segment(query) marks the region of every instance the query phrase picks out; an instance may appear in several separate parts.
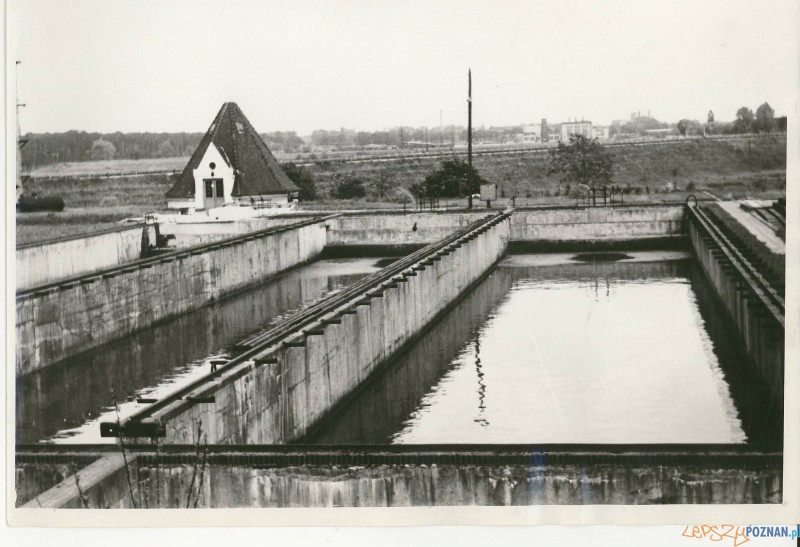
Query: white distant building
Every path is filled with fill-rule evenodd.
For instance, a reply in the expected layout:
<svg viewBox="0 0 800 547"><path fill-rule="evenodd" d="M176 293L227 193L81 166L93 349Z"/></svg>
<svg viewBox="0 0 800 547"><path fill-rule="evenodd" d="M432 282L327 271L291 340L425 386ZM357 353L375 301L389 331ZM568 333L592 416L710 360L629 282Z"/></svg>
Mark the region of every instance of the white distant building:
<svg viewBox="0 0 800 547"><path fill-rule="evenodd" d="M594 138L594 134L591 121L585 121L576 121L562 122L561 127L561 140L565 142L569 140L569 135L582 135L588 138Z"/></svg>
<svg viewBox="0 0 800 547"><path fill-rule="evenodd" d="M594 134L594 138L602 140L609 139L610 131L610 126L593 126Z"/></svg>
<svg viewBox="0 0 800 547"><path fill-rule="evenodd" d="M534 143L541 142L542 138L540 125L529 125L527 126L523 126L522 141L524 143Z"/></svg>

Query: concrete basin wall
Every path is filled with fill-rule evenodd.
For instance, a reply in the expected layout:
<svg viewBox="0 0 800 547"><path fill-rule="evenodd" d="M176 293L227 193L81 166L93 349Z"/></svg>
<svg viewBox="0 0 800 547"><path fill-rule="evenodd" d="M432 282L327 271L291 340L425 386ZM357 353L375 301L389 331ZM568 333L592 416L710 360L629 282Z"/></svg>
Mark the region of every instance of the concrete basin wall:
<svg viewBox="0 0 800 547"><path fill-rule="evenodd" d="M454 465L383 465L351 468L320 467L256 468L248 466L208 466L201 492L194 491L192 499L200 499L198 506L211 508L328 507L520 506L554 504L644 504L781 503L782 475L780 467L762 470L718 469L710 462L705 468L673 465L632 467L624 465L512 465L508 466ZM161 503L169 507L172 499L187 499L193 466L186 465L167 468L139 468L140 487L145 489L147 499L156 500L156 482L160 480L158 491Z"/></svg>
<svg viewBox="0 0 800 547"><path fill-rule="evenodd" d="M511 241L529 251L556 249L570 243L580 245L586 248L616 242L665 240L682 236L684 214L682 205L630 206L582 208L518 209L512 214L511 229ZM419 246L436 241L486 214L487 210L477 209L471 212L390 214L386 213L344 215L329 222L328 251L337 248Z"/></svg>
<svg viewBox="0 0 800 547"><path fill-rule="evenodd" d="M56 241L20 246L16 251L16 290L24 290L39 285L123 264L139 259L141 252L142 224L137 226L95 233L90 235L67 238Z"/></svg>
<svg viewBox="0 0 800 547"><path fill-rule="evenodd" d="M204 391L197 392L195 401L178 401L154 414L152 419L166 425L166 443L182 444L197 442L198 423L202 425L201 441L211 444L277 444L297 441L305 435L384 363L399 351L491 268L504 253L509 237L510 221L506 219L469 240L448 254L421 263L413 274L382 290L373 290L339 309L335 316L315 327L311 327L255 360L246 368L232 371L228 377L220 377Z"/></svg>
<svg viewBox="0 0 800 547"><path fill-rule="evenodd" d="M17 295L16 304L16 373L22 375L49 366L64 359L196 308L260 282L280 272L316 257L324 247L326 234L323 221L282 232L238 239L178 256L167 257L140 267L136 265L49 289Z"/></svg>
<svg viewBox="0 0 800 547"><path fill-rule="evenodd" d="M613 463L588 460L584 463L560 463L533 456L528 464L425 464L410 462L394 464L350 465L333 463L336 459L346 461L346 456L333 457L327 465L265 465L246 462L259 458L233 452L228 456L216 459L226 461L205 463L202 455L189 455L180 463L154 462L149 458L127 454L127 465L121 453L107 455L78 472L79 480L73 475L24 504L25 508L264 508L474 506L502 506L598 504L703 504L782 503L782 471L780 465L768 464L721 467L713 457L704 462L679 464L666 455L659 464L648 462L637 463L621 459ZM469 455L454 453L451 460L469 461ZM47 465L37 464L31 467L45 474ZM36 479L29 471L26 479Z"/></svg>
<svg viewBox="0 0 800 547"><path fill-rule="evenodd" d="M512 215L511 237L512 241L534 241L541 240L564 241L583 241L601 239L614 239L621 240L648 237L676 236L681 234L684 213L682 204L673 206L641 206L601 207L578 209L518 209Z"/></svg>
<svg viewBox="0 0 800 547"><path fill-rule="evenodd" d="M383 213L352 215L344 215L329 221L328 244L332 246L345 245L349 246L366 245L421 245L433 243L443 238L492 212L485 210L476 210L472 212L446 213L419 213L397 214Z"/></svg>
<svg viewBox="0 0 800 547"><path fill-rule="evenodd" d="M695 255L711 283L728 314L730 321L759 377L764 380L775 398L775 404L782 406L784 383L784 329L764 306L750 288L736 275L732 266L721 259L722 253L704 238L693 223L689 223L689 231Z"/></svg>
<svg viewBox="0 0 800 547"><path fill-rule="evenodd" d="M175 239L169 243L171 247L184 248L219 241L233 236L246 234L273 227L290 225L309 218L287 217L275 217L268 217L239 220L208 222L172 222L159 224L160 233L164 235L174 235Z"/></svg>

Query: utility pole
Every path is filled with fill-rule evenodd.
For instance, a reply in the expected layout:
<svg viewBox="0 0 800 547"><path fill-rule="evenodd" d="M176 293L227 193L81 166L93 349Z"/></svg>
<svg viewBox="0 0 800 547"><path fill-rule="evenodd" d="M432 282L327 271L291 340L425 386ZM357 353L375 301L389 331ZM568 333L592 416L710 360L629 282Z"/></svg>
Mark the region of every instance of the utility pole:
<svg viewBox="0 0 800 547"><path fill-rule="evenodd" d="M472 95L471 91L472 87L471 82L471 69L468 69L468 126L467 130L468 152L468 188L469 186L468 208L472 209L472 128Z"/></svg>

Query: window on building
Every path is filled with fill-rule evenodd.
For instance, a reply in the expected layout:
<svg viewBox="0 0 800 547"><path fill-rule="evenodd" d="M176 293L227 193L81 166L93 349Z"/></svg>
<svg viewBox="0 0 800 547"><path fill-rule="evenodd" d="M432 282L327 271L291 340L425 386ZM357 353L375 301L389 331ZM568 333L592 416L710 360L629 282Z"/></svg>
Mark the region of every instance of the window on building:
<svg viewBox="0 0 800 547"><path fill-rule="evenodd" d="M213 186L214 182L213 180L206 180L205 183L205 197L208 198L214 198L214 193L213 195L214 190Z"/></svg>
<svg viewBox="0 0 800 547"><path fill-rule="evenodd" d="M216 185L216 196L219 197L223 197L224 193L223 188L224 188L222 179L218 179L215 181Z"/></svg>

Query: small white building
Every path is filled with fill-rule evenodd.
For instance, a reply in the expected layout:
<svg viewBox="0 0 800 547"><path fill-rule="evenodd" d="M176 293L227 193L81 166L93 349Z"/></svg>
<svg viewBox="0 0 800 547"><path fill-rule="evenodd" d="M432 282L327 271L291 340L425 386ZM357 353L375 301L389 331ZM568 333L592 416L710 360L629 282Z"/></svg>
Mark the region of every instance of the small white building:
<svg viewBox="0 0 800 547"><path fill-rule="evenodd" d="M261 138L235 103L225 102L176 183L166 194L169 209L204 210L230 205L250 205L265 206L285 204L296 199L299 189L288 177Z"/></svg>

